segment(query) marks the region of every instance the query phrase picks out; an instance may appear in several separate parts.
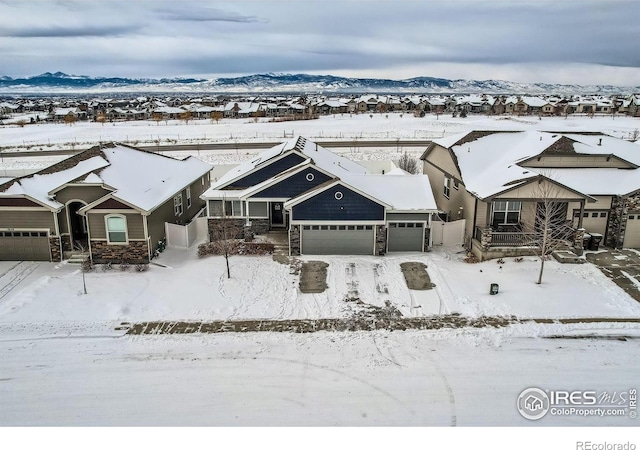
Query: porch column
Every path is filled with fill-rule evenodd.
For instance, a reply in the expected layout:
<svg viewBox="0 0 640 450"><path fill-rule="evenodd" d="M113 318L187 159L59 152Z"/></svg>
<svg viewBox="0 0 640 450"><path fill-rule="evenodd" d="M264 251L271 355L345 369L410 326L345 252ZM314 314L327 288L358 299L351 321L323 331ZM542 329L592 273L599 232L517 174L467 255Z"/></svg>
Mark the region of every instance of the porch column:
<svg viewBox="0 0 640 450"><path fill-rule="evenodd" d="M583 199L581 200L580 201L580 211L578 223L577 229L582 229L584 208L585 200Z"/></svg>

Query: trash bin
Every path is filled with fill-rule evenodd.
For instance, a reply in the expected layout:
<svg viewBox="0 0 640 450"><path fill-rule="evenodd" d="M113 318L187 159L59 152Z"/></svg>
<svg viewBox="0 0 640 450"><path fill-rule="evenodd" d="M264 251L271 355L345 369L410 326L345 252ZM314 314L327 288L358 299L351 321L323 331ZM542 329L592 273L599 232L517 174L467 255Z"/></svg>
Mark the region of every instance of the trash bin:
<svg viewBox="0 0 640 450"><path fill-rule="evenodd" d="M490 295L495 295L498 293L499 289L499 285L496 283L491 283L490 288Z"/></svg>
<svg viewBox="0 0 640 450"><path fill-rule="evenodd" d="M591 233L591 237L589 243L589 250L598 250L603 237L602 234L596 233Z"/></svg>
<svg viewBox="0 0 640 450"><path fill-rule="evenodd" d="M583 237L583 249L586 250L587 250L589 246L589 242L591 238L591 235L587 233L585 233Z"/></svg>

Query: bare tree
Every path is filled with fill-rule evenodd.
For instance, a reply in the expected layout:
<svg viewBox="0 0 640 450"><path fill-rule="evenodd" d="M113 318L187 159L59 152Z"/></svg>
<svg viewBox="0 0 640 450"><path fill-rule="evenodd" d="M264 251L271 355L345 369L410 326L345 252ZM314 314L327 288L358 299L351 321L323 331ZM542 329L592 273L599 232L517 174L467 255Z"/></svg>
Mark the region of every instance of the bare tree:
<svg viewBox="0 0 640 450"><path fill-rule="evenodd" d="M85 274L93 269L92 265L88 258L88 253L84 246L81 243L77 242L74 246L76 250L80 252L83 257L81 268L83 286L83 290L85 295L89 292L87 292L86 279Z"/></svg>
<svg viewBox="0 0 640 450"><path fill-rule="evenodd" d="M412 174L418 174L418 164L417 159L411 156L405 151L399 160L398 165L401 169Z"/></svg>
<svg viewBox="0 0 640 450"><path fill-rule="evenodd" d="M537 202L529 220L524 220L525 232L528 236L532 235L534 244L536 244L537 255L540 259L540 269L536 283L541 285L546 259L556 250L573 245L573 240L575 232L571 225L571 220L567 220L568 210L568 204L566 200L561 200L561 192L559 187L551 182L550 178L541 176L538 180L534 195Z"/></svg>
<svg viewBox="0 0 640 450"><path fill-rule="evenodd" d="M231 279L230 272L229 257L234 254L237 254L239 243L238 239L242 239L244 230L240 223L239 219L230 216L231 212L225 210L230 206L230 202L223 200L222 204L223 208L222 213L222 217L215 219L211 231L211 246L214 254L218 254L225 257L227 273L227 277Z"/></svg>

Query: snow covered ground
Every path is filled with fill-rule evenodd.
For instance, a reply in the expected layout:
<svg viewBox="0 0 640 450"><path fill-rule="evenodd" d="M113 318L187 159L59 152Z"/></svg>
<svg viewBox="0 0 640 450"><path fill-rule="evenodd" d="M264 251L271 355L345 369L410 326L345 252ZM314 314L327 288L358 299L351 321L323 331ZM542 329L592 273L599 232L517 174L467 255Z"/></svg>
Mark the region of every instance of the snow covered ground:
<svg viewBox="0 0 640 450"><path fill-rule="evenodd" d="M563 265L551 260L546 265L543 285L535 285L538 263L531 256L520 262L465 264L456 249L439 249L427 254L395 254L382 257L325 257L303 258L328 262L328 290L320 294L300 294L297 275L269 257L231 257L232 279L226 280L222 257L197 258L194 250L167 249L157 261L167 267L153 266L146 272L99 271L87 274L88 295L83 295L80 268L66 263L0 262L0 425L522 425L638 425L628 417L546 417L537 422L526 421L515 409L517 396L527 387L621 391L638 386L640 329L637 323L520 324L498 329L491 328L426 331L289 334L285 333L235 333L211 335L128 336L115 328L122 322L150 320L186 320L349 317L355 308L342 300L355 285L362 301L380 307L388 300L407 316L459 313L467 316L514 315L523 318L640 317L640 306L591 264ZM162 125L138 123L55 125L0 127L0 147L25 147L40 143L57 149L77 140L77 149L100 140L170 139L185 143L236 139L281 140L284 132L327 138L430 138L474 128L602 130L624 138L640 124L637 118L509 118L471 117L461 119L389 115L388 119L381 115L327 118L312 121L278 124L229 121ZM428 291L409 291L399 268L403 261L423 262L435 287ZM0 161L0 169L31 170L33 165L51 163L48 156ZM398 150L342 149L354 159L392 159ZM250 156L239 151L202 154L203 159L218 164L234 164ZM489 284L500 283L499 295L489 296ZM579 337L575 339L546 339L552 336Z"/></svg>
<svg viewBox="0 0 640 450"><path fill-rule="evenodd" d="M319 294L302 294L298 288L299 275L291 274L289 266L275 262L268 256L238 256L230 258L232 279L226 279L224 258L214 256L197 259L194 248L189 250L169 248L156 261L168 267L151 266L147 272L111 270L105 273L100 269L86 275L88 295L82 293L82 277L78 266L65 263L0 262L0 323L81 322L118 322L173 320L260 319L307 319L348 317L354 312L352 303L343 301L355 287L362 302L383 307L387 300L408 317L456 313L473 317L484 315L514 315L521 318L616 317L640 317L640 305L591 264L565 265L550 260L546 265L543 285L535 285L539 265L532 256L519 263L508 258L502 266L493 261L469 265L460 259L464 255L440 250L426 254L391 254L384 257L362 256L322 256L302 258L328 262L327 290ZM399 264L406 261L424 262L435 288L427 291L408 290ZM488 293L492 282L500 283L500 294L493 296Z"/></svg>
<svg viewBox="0 0 640 450"><path fill-rule="evenodd" d="M638 341L529 339L517 336L521 330L501 331L482 329L478 330L441 330L437 332L386 332L290 334L286 333L245 333L213 335L184 335L23 339L17 336L0 335L0 425L200 426L204 425L249 426L299 425L352 426L473 426L479 425L552 426L637 426L637 421L627 417L548 416L535 423L520 416L516 408L516 398L526 388L533 386L549 389L576 389L618 392L637 386L640 367Z"/></svg>
<svg viewBox="0 0 640 450"><path fill-rule="evenodd" d="M627 139L640 125L640 119L626 116L597 116L593 118L575 115L567 117L530 117L473 115L466 118L454 118L449 115L416 117L411 114L390 113L386 114L371 114L323 116L316 120L281 122L270 122L266 119L255 120L233 119L222 119L218 123L203 119L185 122L174 120L165 122L143 121L118 122L102 124L94 122L78 122L71 126L57 123L48 123L24 126L10 125L0 126L0 149L37 149L82 148L101 142L116 141L140 145L228 142L257 140L280 142L290 135L302 135L311 139L351 140L356 139L434 139L472 129L481 129L574 131L597 130Z"/></svg>

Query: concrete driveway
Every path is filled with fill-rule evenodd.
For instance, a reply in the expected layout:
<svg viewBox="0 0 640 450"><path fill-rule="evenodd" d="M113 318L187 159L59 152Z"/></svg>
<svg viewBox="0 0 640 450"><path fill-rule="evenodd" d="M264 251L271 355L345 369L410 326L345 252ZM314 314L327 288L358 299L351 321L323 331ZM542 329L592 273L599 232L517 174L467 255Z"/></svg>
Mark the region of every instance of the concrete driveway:
<svg viewBox="0 0 640 450"><path fill-rule="evenodd" d="M636 300L640 302L640 251L627 249L612 249L601 252L586 254L586 259L599 267L602 272L632 297Z"/></svg>

